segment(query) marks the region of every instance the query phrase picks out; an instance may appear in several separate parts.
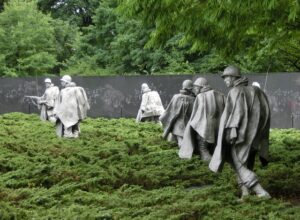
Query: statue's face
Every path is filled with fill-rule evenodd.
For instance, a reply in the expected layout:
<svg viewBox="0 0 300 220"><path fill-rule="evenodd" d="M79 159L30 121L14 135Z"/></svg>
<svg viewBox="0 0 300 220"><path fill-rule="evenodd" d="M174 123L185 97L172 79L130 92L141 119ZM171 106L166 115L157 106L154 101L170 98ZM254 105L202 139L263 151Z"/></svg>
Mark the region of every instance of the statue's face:
<svg viewBox="0 0 300 220"><path fill-rule="evenodd" d="M229 88L234 86L235 77L231 76L225 76L224 78L224 82L227 87Z"/></svg>
<svg viewBox="0 0 300 220"><path fill-rule="evenodd" d="M46 82L45 85L46 88L49 88L51 85L51 83Z"/></svg>
<svg viewBox="0 0 300 220"><path fill-rule="evenodd" d="M196 96L197 95L200 93L201 89L201 87L199 86L195 86L194 84L193 88L193 92Z"/></svg>
<svg viewBox="0 0 300 220"><path fill-rule="evenodd" d="M150 89L146 86L143 86L142 84L141 88L141 92L144 93Z"/></svg>
<svg viewBox="0 0 300 220"><path fill-rule="evenodd" d="M62 81L61 82L62 87L65 87L66 86L66 82Z"/></svg>

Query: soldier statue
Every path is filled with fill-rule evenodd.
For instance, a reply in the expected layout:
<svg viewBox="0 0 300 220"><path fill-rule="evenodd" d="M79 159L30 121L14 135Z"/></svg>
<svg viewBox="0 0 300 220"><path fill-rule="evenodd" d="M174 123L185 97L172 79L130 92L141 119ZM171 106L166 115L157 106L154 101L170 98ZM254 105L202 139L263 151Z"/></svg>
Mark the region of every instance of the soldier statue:
<svg viewBox="0 0 300 220"><path fill-rule="evenodd" d="M267 165L269 142L270 118L270 110L267 97L263 91L257 87L248 85L248 78L242 77L239 68L232 66L228 66L224 71L222 76L226 85L230 90L227 97L224 110L220 122L219 133L217 145L208 168L215 172L221 171L225 161L229 162L237 174L238 183L242 191L242 199L249 194L249 190L253 190L259 197L270 198L269 194L260 184L256 175L253 171L255 156L258 152L263 165Z"/></svg>
<svg viewBox="0 0 300 220"><path fill-rule="evenodd" d="M56 120L54 116L53 111L53 110L55 103L55 102L58 97L59 92L59 88L53 84L50 78L46 78L44 81L46 89L44 93L41 97L37 96L25 96L26 98L30 98L33 103L40 109L41 109L40 118L43 121L50 120L48 121L55 122Z"/></svg>
<svg viewBox="0 0 300 220"><path fill-rule="evenodd" d="M72 138L76 138L79 136L80 130L79 124L86 116L87 111L90 107L88 101L85 90L81 87L76 86L75 82L72 82L72 78L68 75L64 75L61 79L61 84L64 88L61 90L54 109L54 113L57 119L56 126L57 135L60 137Z"/></svg>
<svg viewBox="0 0 300 220"><path fill-rule="evenodd" d="M211 88L206 79L200 76L194 83L194 93L197 95L194 103L193 110L191 115L190 120L187 125L185 130L181 148L179 151L179 157L182 158L190 159L194 151L200 153L201 159L205 161L209 161L214 150L214 148L217 142L218 130L220 118L224 108L225 99L223 94Z"/></svg>
<svg viewBox="0 0 300 220"><path fill-rule="evenodd" d="M155 121L153 122L160 123L159 118L164 111L164 108L162 104L161 99L157 91L152 91L146 83L141 84L142 99L140 107L136 120L138 122Z"/></svg>
<svg viewBox="0 0 300 220"><path fill-rule="evenodd" d="M193 82L190 80L185 80L182 84L182 89L179 94L175 94L171 100L164 113L160 116L160 120L162 124L164 129L163 138L168 139L166 140L172 141L172 140L176 141L179 147L180 147L186 125L190 118L192 111L193 105L195 98L193 91Z"/></svg>

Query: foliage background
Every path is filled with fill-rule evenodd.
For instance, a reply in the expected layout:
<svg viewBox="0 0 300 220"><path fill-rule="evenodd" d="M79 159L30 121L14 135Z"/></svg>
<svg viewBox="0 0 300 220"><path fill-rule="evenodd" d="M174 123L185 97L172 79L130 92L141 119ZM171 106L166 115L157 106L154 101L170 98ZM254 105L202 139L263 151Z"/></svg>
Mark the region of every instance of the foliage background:
<svg viewBox="0 0 300 220"><path fill-rule="evenodd" d="M299 219L300 215L299 199L300 191L300 131L291 129L285 130L272 130L270 140L271 161L268 167L262 169L257 160L255 170L263 186L269 191L273 198L266 201L251 195L243 204L237 201L240 193L232 170L227 164L222 174L215 174L209 171L206 163L200 161L197 155L191 160L182 160L178 158L176 145L169 143L161 139L161 128L157 125L149 123L136 124L133 119L88 119L81 124L82 136L78 139L61 139L56 137L53 124L40 121L37 115L29 115L18 113L0 115L0 219L238 219Z"/></svg>
<svg viewBox="0 0 300 220"><path fill-rule="evenodd" d="M226 65L233 64L238 65L245 73L252 72L279 72L300 71L300 5L298 0L261 0L249 1L237 0L213 1L177 0L145 1L129 0L0 0L0 76L29 76L59 74L88 75L165 74L204 73L210 72L217 73L223 70Z"/></svg>

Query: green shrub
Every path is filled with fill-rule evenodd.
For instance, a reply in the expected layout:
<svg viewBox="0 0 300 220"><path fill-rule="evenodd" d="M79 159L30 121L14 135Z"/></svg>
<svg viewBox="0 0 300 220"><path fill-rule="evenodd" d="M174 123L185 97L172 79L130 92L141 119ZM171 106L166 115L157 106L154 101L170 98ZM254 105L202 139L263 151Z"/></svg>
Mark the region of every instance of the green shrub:
<svg viewBox="0 0 300 220"><path fill-rule="evenodd" d="M242 204L237 201L240 193L232 170L227 164L221 174L215 174L209 171L206 163L201 161L196 155L190 160L182 160L178 158L177 153L178 149L175 144L169 143L161 138L162 129L157 125L149 123L136 124L133 119L88 119L81 123L81 137L77 140L57 138L52 124L40 121L37 115L29 115L18 113L0 115L0 219L244 219L299 219L300 215L299 205L300 185L300 131L291 129L285 130L273 129L270 138L270 147L271 161L268 167L262 169L257 161L255 171L264 186L274 198L267 201L251 196Z"/></svg>

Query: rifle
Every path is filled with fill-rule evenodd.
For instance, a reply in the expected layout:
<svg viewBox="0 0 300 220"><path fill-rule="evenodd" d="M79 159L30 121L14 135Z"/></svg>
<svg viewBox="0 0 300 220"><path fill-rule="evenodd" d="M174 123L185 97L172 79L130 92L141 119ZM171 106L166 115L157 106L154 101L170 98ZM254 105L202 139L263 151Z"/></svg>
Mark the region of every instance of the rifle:
<svg viewBox="0 0 300 220"><path fill-rule="evenodd" d="M41 97L35 96L25 96L23 97L28 98L36 100L40 98Z"/></svg>
<svg viewBox="0 0 300 220"><path fill-rule="evenodd" d="M24 98L29 98L33 105L38 106L38 102L40 99L40 97L36 96L24 96Z"/></svg>

